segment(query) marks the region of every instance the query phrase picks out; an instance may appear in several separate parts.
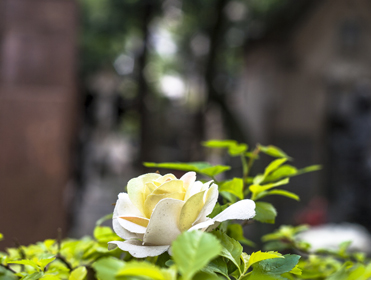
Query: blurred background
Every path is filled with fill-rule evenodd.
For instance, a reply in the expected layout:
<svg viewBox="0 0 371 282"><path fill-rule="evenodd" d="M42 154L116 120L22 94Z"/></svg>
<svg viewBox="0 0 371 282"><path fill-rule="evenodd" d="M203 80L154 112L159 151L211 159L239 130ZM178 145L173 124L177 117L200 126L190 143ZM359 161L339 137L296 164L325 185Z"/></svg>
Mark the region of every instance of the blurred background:
<svg viewBox="0 0 371 282"><path fill-rule="evenodd" d="M252 150L256 143L276 145L294 158L293 165L300 168L313 164L323 164L323 170L293 178L287 188L301 196L301 202L279 197L271 199L279 213L274 225L256 223L245 236L259 243L259 235L277 228L281 224L310 224L314 226L329 222L348 222L361 224L371 232L371 51L371 2L367 0L186 0L0 0L0 231L5 237L0 248L27 244L48 238L56 238L60 227L64 236L79 237L91 233L97 219L112 212L118 193L123 191L128 180L151 170L142 166L142 161L173 162L206 161L231 165L234 169L224 177L238 174L241 169L238 159L228 157L224 152L207 150L199 143L209 139L234 139L248 144ZM272 159L267 156L256 162L256 174ZM184 173L174 172L178 177Z"/></svg>

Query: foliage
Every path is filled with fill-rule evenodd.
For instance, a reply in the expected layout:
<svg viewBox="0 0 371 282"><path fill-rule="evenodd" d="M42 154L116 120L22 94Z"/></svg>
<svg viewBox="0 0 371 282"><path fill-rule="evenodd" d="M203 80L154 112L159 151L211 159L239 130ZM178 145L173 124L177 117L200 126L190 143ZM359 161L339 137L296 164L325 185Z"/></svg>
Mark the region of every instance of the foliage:
<svg viewBox="0 0 371 282"><path fill-rule="evenodd" d="M88 236L79 239L50 239L30 245L7 249L5 253L0 253L0 279L14 280L19 279L25 280L30 279L37 280L68 279L72 280L93 279L109 280L120 279L153 279L158 280L181 279L229 279L249 280L272 279L369 279L371 275L371 260L362 253L350 253L349 242L342 243L337 251L323 250L311 253L309 244L299 240L297 234L307 229L307 226L290 226L284 225L274 232L263 236L262 240L265 244L264 249L249 253L244 252L242 244L252 246L256 245L244 236L242 225L251 223L252 220L239 224L225 221L215 229L208 232L194 231L181 233L172 244L169 252L156 257L148 257L144 259L137 259L119 249L108 250L107 245L109 241L120 240L110 227L100 225L105 221L111 219L113 215L108 215L98 220L92 237ZM213 218L237 200L249 197L256 201L256 215L254 220L266 223L274 223L277 213L276 209L271 203L260 200L268 196L277 195L299 200L298 196L290 191L274 188L289 183L290 178L299 174L319 169L319 166L313 166L302 169L286 164L291 158L279 148L272 146L263 146L259 144L250 152L246 144L239 144L232 140L214 140L203 143L206 147L226 150L229 155L241 158L242 168L240 176L222 181L218 181L215 177L230 167L219 165L215 166L204 162L190 163L145 163L146 166L182 170L194 170L212 179L218 185L224 204L217 203L209 217ZM261 152L274 158L262 173L252 176L250 174L254 162L258 159ZM0 233L0 240L4 237Z"/></svg>

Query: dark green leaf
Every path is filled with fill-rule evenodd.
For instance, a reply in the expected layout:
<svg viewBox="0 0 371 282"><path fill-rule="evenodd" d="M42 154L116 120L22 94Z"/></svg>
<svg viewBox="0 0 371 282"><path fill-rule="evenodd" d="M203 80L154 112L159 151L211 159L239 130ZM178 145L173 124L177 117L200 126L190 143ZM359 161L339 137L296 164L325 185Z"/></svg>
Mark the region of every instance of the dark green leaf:
<svg viewBox="0 0 371 282"><path fill-rule="evenodd" d="M223 247L222 251L220 254L220 256L224 257L230 260L238 269L241 274L240 261L240 257L243 249L240 243L234 239L229 237L228 235L224 233L219 230L213 232L214 235L218 238L221 243Z"/></svg>
<svg viewBox="0 0 371 282"><path fill-rule="evenodd" d="M218 273L229 279L228 274L228 268L226 263L221 256L212 261L206 266L203 269L204 271Z"/></svg>
<svg viewBox="0 0 371 282"><path fill-rule="evenodd" d="M275 258L267 260L261 261L258 266L258 268L261 268L265 273L277 275L289 272L298 264L300 257L299 255L293 255L287 254L289 255L284 255L284 258Z"/></svg>
<svg viewBox="0 0 371 282"><path fill-rule="evenodd" d="M184 279L191 279L193 275L207 265L209 261L216 257L222 251L222 247L217 239L213 235L199 231L192 231L190 232L185 232L178 236L176 240L172 244L172 248L173 258L181 274Z"/></svg>
<svg viewBox="0 0 371 282"><path fill-rule="evenodd" d="M227 232L228 236L229 236L234 239L239 241L240 243L253 247L255 246L255 243L245 238L243 234L243 229L241 225L239 224L229 224L228 227Z"/></svg>
<svg viewBox="0 0 371 282"><path fill-rule="evenodd" d="M209 218L213 218L224 210L230 205L226 204L221 206L218 202L217 202L215 206L214 207L213 211L208 215Z"/></svg>
<svg viewBox="0 0 371 282"><path fill-rule="evenodd" d="M272 204L265 202L256 202L256 210L255 208L256 214L254 218L255 220L266 223L273 223L275 222L275 218L277 215L276 209L274 208Z"/></svg>

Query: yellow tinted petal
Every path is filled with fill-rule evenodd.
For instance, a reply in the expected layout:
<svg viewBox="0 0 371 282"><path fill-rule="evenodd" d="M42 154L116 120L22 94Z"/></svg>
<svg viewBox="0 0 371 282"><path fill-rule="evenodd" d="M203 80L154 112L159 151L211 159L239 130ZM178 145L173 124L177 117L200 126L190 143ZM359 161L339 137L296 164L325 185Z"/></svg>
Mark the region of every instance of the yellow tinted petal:
<svg viewBox="0 0 371 282"><path fill-rule="evenodd" d="M183 200L184 198L185 193L183 192L181 193L159 194L153 194L153 193L148 196L144 203L144 213L147 218L150 218L153 210L159 201L166 198L170 198L179 200Z"/></svg>
<svg viewBox="0 0 371 282"><path fill-rule="evenodd" d="M144 196L145 187L145 183L150 182L157 179L157 178L161 177L161 175L156 173L148 173L132 179L128 182L127 189L128 194L131 201L144 215L144 210L143 205L145 200Z"/></svg>
<svg viewBox="0 0 371 282"><path fill-rule="evenodd" d="M152 182L148 182L146 183L145 184L145 188L143 194L144 202L148 196L149 195L158 187Z"/></svg>
<svg viewBox="0 0 371 282"><path fill-rule="evenodd" d="M181 211L179 223L179 228L182 232L189 229L197 218L202 209L204 204L203 199L205 191L204 191L197 193L190 197L186 202L183 207Z"/></svg>
<svg viewBox="0 0 371 282"><path fill-rule="evenodd" d="M129 216L121 216L120 218L127 220L131 222L139 225L144 227L148 227L147 226L149 222L149 219L141 217Z"/></svg>
<svg viewBox="0 0 371 282"><path fill-rule="evenodd" d="M183 188L183 181L181 180L172 180L167 182L166 182L153 191L153 194L163 194L176 193L180 193L185 192ZM183 200L182 198L181 200Z"/></svg>
<svg viewBox="0 0 371 282"><path fill-rule="evenodd" d="M156 179L156 181L162 184L166 182L167 181L178 179L172 174L166 174L166 175L159 177L161 178Z"/></svg>

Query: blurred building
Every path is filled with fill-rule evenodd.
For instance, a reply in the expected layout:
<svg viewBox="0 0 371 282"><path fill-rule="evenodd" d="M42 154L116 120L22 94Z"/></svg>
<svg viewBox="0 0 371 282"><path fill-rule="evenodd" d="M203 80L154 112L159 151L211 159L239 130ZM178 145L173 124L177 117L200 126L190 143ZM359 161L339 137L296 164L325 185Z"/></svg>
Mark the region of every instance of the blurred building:
<svg viewBox="0 0 371 282"><path fill-rule="evenodd" d="M76 36L77 24L76 3L72 0L0 0L0 232L4 234L5 240L0 243L0 247L14 246L16 240L22 245L49 238L56 238L58 227L66 233L67 210L66 191L71 171L71 148L76 120L76 83L75 79L76 69Z"/></svg>
<svg viewBox="0 0 371 282"><path fill-rule="evenodd" d="M288 1L287 9L278 12L270 19L264 22L256 22L246 46L246 65L243 84L236 96L236 107L240 108L239 112L254 140L263 144L272 143L280 147L295 159L295 166L302 167L314 163L325 164L323 171L315 177L300 176L301 180L294 178L291 185L293 191L297 192L304 201L295 207L306 203L315 195L328 196L331 206L330 220L339 221L352 221L367 225L370 229L371 176L370 156L371 130L371 2L367 0L327 0L325 1ZM288 216L292 215L292 210L285 209L286 202L277 202L277 209Z"/></svg>

